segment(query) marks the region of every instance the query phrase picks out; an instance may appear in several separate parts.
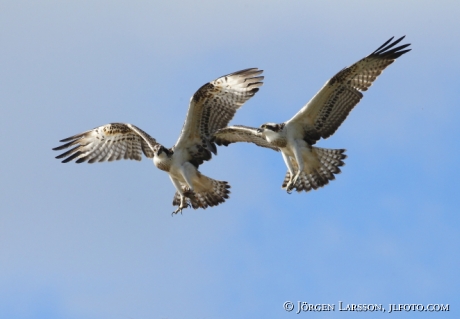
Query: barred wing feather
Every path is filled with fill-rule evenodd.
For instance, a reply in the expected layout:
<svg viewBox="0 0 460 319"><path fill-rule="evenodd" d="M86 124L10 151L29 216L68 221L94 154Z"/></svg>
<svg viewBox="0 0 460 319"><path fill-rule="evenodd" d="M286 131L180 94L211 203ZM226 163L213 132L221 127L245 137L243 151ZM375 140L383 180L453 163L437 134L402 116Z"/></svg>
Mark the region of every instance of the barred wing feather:
<svg viewBox="0 0 460 319"><path fill-rule="evenodd" d="M221 77L204 85L195 93L191 99L186 119L180 136L174 148L184 148L199 144L206 148L215 153L215 149L210 146L209 143L213 133L219 129L226 127L235 114L238 109L257 92L262 84L263 76L259 76L263 71L256 68L251 68L232 73Z"/></svg>
<svg viewBox="0 0 460 319"><path fill-rule="evenodd" d="M328 81L314 97L292 118L286 123L300 124L308 126L310 131L314 131L313 136L317 139L330 137L333 134L346 118L351 110L356 106L363 96L362 91L366 91L385 68L395 61L400 56L410 51L410 49L404 49L411 44L402 45L394 48L405 37L402 37L392 42L393 38L390 39L368 56L362 59L349 67L343 69Z"/></svg>
<svg viewBox="0 0 460 319"><path fill-rule="evenodd" d="M86 161L89 163L119 160L126 159L141 161L142 157L142 153L149 158L153 158L153 149L154 145L158 144L155 139L134 125L121 123L110 123L67 138L59 142L68 142L65 144L52 149L55 150L62 150L74 146L73 148L57 156L58 159L63 158L63 164L76 159L76 163L81 163Z"/></svg>
<svg viewBox="0 0 460 319"><path fill-rule="evenodd" d="M279 148L269 143L261 134L257 132L257 128L250 127L239 125L235 125L218 130L214 135L212 141L221 146L222 145L227 146L232 143L239 142L244 142L253 143L261 147L269 148L279 152Z"/></svg>

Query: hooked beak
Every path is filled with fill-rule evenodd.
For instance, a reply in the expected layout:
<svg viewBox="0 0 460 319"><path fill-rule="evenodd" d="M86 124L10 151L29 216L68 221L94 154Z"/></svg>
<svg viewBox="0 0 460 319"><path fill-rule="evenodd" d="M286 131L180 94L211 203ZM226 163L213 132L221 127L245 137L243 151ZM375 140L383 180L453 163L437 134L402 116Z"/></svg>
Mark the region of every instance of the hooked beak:
<svg viewBox="0 0 460 319"><path fill-rule="evenodd" d="M262 133L263 129L259 128L257 129L257 133Z"/></svg>

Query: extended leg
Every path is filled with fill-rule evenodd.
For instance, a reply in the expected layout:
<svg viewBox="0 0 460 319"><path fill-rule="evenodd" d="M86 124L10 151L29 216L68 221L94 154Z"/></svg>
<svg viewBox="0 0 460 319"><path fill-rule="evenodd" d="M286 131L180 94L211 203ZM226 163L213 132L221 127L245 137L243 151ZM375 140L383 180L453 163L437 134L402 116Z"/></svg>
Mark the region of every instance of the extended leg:
<svg viewBox="0 0 460 319"><path fill-rule="evenodd" d="M300 147L296 142L294 145L293 151L296 163L297 163L298 169L295 175L289 182L287 186L287 192L290 193L295 186L300 175L304 168L304 163L302 155L302 151Z"/></svg>
<svg viewBox="0 0 460 319"><path fill-rule="evenodd" d="M194 189L192 180L192 176L197 174L196 171L197 171L195 167L191 163L187 162L180 167L180 172L188 186L190 190L190 191L194 191Z"/></svg>
<svg viewBox="0 0 460 319"><path fill-rule="evenodd" d="M292 188L291 186L295 171L291 161L290 157L281 150L283 159L289 171L290 175L290 179L287 185L287 191L290 195Z"/></svg>
<svg viewBox="0 0 460 319"><path fill-rule="evenodd" d="M178 209L173 212L173 214L177 214L180 211L182 215L182 209L186 208L189 206L186 201L186 197L184 195L184 191L183 193L182 187L179 181L176 179L170 176L170 178L172 182L176 188L180 195L180 203Z"/></svg>

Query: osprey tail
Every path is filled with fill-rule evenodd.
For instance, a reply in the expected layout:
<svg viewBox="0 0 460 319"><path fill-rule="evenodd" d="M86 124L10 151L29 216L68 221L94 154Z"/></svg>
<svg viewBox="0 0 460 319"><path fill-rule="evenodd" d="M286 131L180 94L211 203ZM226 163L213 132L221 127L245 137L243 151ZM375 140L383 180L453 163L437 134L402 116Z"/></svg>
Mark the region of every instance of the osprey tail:
<svg viewBox="0 0 460 319"><path fill-rule="evenodd" d="M194 191L192 191L186 187L183 186L183 193L186 198L186 202L194 209L202 208L205 209L209 206L209 207L216 206L228 199L230 191L229 192L230 185L228 185L228 182L215 180L200 174L199 181L201 182L194 185ZM173 206L180 206L181 198L180 194L177 190L172 201Z"/></svg>
<svg viewBox="0 0 460 319"><path fill-rule="evenodd" d="M335 178L334 174L339 174L341 171L339 167L344 165L343 159L347 157L344 153L346 149L329 149L314 147L312 147L311 155L315 158L315 163L311 163L308 161L304 160L304 168L296 182L294 188L299 192L304 191L308 192L312 189L316 189L328 184L330 180L334 180ZM291 179L291 175L288 169L282 185L283 190ZM297 174L298 166L295 159L290 159Z"/></svg>

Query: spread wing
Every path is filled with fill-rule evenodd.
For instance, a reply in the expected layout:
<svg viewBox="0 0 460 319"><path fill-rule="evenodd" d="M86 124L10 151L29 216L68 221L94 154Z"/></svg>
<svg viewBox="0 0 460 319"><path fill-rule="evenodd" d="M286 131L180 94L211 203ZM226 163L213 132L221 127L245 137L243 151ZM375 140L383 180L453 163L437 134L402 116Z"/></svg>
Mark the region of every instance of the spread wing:
<svg viewBox="0 0 460 319"><path fill-rule="evenodd" d="M64 158L63 164L76 159L76 163L81 163L87 161L89 163L118 160L122 159L141 160L142 151L146 157L150 158L154 157L153 150L154 145L158 144L155 139L150 136L142 130L131 124L117 123L110 123L59 141L68 143L52 149L55 150L62 150L72 146L76 146L71 149L57 156L58 159Z"/></svg>
<svg viewBox="0 0 460 319"><path fill-rule="evenodd" d="M253 143L261 147L269 148L279 152L279 148L270 144L261 134L257 132L257 128L243 126L241 125L236 125L221 129L215 132L212 141L221 146L222 145L227 146L232 143L239 142L244 142Z"/></svg>
<svg viewBox="0 0 460 319"><path fill-rule="evenodd" d="M405 38L404 36L392 42L393 37L368 56L362 59L349 67L343 69L328 81L314 97L291 119L285 124L301 124L308 127L308 135L314 140L331 136L343 122L355 105L357 105L363 95L360 91L366 91L385 68L395 61L400 56L410 51L410 49L404 49L411 44L402 45L395 48L392 48Z"/></svg>
<svg viewBox="0 0 460 319"><path fill-rule="evenodd" d="M263 71L256 68L250 68L227 75L221 77L202 86L191 98L187 115L181 134L174 148L194 148L198 147L216 153L216 146L210 142L213 133L218 129L226 127L235 114L238 109L257 92L262 84L263 76L259 76ZM210 153L202 159L206 160L210 159Z"/></svg>

